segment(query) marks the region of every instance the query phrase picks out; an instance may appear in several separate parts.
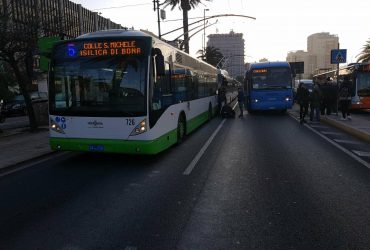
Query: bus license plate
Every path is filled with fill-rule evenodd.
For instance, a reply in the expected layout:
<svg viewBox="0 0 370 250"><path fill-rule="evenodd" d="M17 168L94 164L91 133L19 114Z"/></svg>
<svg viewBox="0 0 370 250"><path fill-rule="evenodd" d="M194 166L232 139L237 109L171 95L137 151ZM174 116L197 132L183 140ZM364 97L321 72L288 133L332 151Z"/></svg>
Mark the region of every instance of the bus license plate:
<svg viewBox="0 0 370 250"><path fill-rule="evenodd" d="M89 145L88 148L89 151L104 151L104 146L102 145Z"/></svg>

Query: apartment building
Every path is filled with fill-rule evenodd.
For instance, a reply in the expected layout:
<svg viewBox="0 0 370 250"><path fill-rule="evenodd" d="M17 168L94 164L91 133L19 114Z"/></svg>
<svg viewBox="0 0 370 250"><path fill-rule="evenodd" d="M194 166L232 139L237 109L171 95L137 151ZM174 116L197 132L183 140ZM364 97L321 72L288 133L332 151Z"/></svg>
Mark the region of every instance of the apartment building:
<svg viewBox="0 0 370 250"><path fill-rule="evenodd" d="M211 34L207 36L208 38L207 46L211 46L219 49L225 58L224 59L224 63L223 68L227 70L230 76L234 77L239 76L244 76L245 71L244 60L244 41L242 33L235 33L234 31L230 31L230 33L226 34Z"/></svg>
<svg viewBox="0 0 370 250"><path fill-rule="evenodd" d="M307 37L307 51L300 50L288 52L286 60L290 62L304 61L304 72L302 78L312 78L312 75L325 70L335 69L337 65L331 64L331 49L337 49L339 41L339 37L328 32L322 32L313 34Z"/></svg>

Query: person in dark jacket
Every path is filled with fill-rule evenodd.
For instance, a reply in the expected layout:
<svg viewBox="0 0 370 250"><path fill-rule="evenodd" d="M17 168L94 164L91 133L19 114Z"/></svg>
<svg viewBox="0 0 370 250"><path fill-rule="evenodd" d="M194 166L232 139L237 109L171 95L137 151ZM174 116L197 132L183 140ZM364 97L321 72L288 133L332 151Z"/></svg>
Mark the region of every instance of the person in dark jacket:
<svg viewBox="0 0 370 250"><path fill-rule="evenodd" d="M239 118L242 118L243 117L243 113L244 105L245 97L243 89L240 86L238 89L238 101L240 112Z"/></svg>
<svg viewBox="0 0 370 250"><path fill-rule="evenodd" d="M339 90L338 98L339 100L339 105L342 113L342 117L341 120L351 120L350 111L351 99L352 93L350 80L348 76L344 76L344 78Z"/></svg>
<svg viewBox="0 0 370 250"><path fill-rule="evenodd" d="M226 103L226 91L225 87L221 87L220 89L219 87L218 94L218 105L219 111L220 113L222 108Z"/></svg>
<svg viewBox="0 0 370 250"><path fill-rule="evenodd" d="M305 87L303 83L300 83L298 88L297 91L297 99L298 103L300 106L300 123L306 122L304 118L307 115L309 103L309 92L307 88Z"/></svg>
<svg viewBox="0 0 370 250"><path fill-rule="evenodd" d="M330 96L331 86L331 82L332 82L330 77L329 76L326 80L326 82L320 86L321 91L322 95L321 110L321 115L330 115L331 113L331 101Z"/></svg>
<svg viewBox="0 0 370 250"><path fill-rule="evenodd" d="M316 83L315 85L310 96L310 121L313 121L314 117L319 123L320 119L320 115L321 111L320 109L320 105L322 101L322 96L321 91L318 85Z"/></svg>

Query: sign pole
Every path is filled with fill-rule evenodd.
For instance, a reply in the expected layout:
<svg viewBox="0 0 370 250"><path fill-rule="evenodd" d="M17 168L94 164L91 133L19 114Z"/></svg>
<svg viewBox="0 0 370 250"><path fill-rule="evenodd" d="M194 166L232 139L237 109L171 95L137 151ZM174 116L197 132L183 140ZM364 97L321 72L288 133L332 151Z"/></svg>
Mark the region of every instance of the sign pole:
<svg viewBox="0 0 370 250"><path fill-rule="evenodd" d="M339 90L339 62L337 62L336 80L336 88L338 92ZM336 102L336 106L335 108L336 114L338 117L338 106L339 100L337 97L336 100L337 98ZM339 52L340 47L340 44L338 41L338 48L337 48Z"/></svg>

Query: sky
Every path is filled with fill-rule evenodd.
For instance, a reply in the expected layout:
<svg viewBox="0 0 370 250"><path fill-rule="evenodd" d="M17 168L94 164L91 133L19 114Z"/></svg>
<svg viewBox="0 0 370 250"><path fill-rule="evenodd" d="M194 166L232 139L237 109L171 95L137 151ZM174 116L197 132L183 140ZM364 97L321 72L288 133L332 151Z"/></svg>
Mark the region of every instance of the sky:
<svg viewBox="0 0 370 250"><path fill-rule="evenodd" d="M339 36L340 49L347 49L347 63L354 62L365 44L370 38L370 0L304 0L217 0L207 1L203 0L197 7L189 12L189 24L199 19L190 18L203 18L204 14L208 16L223 14L233 14L249 16L257 19L237 17L223 17L209 20L209 24L215 23L206 29L206 34L221 34L228 33L232 30L236 33L242 33L245 41L245 62L255 62L262 58L266 58L271 61L285 61L288 51L302 50L307 51L307 37L313 33L327 32ZM129 28L148 30L158 35L157 13L153 10L153 0L71 0L87 9L98 12L102 16ZM167 19L161 22L161 34L182 27L182 12L176 6L173 11L169 5L165 10ZM197 50L202 49L203 30L192 37L190 41L190 55L197 56ZM182 29L162 37L167 40L173 40L182 34ZM203 9L209 9L206 13Z"/></svg>

